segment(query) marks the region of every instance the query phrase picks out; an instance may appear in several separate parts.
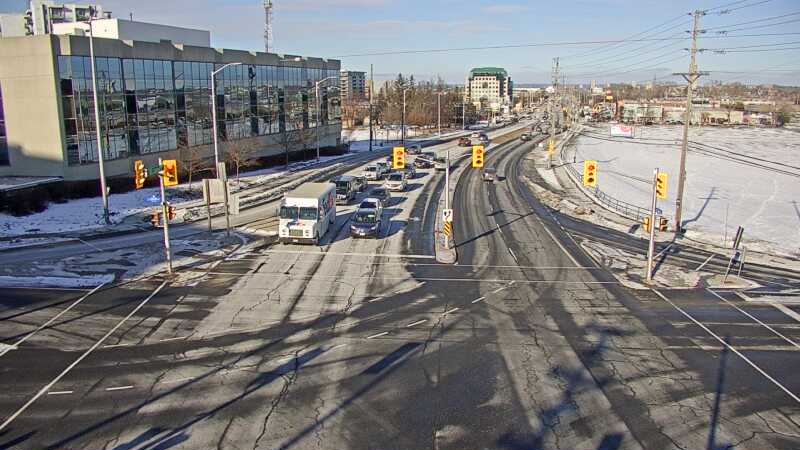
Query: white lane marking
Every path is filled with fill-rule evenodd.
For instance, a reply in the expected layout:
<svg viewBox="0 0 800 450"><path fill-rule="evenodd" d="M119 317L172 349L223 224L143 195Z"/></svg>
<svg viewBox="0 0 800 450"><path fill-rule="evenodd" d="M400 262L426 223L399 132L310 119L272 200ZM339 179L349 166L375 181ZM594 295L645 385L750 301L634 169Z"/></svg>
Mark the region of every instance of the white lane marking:
<svg viewBox="0 0 800 450"><path fill-rule="evenodd" d="M512 257L515 261L516 262L518 262L518 259L510 247L507 247L508 250Z"/></svg>
<svg viewBox="0 0 800 450"><path fill-rule="evenodd" d="M541 219L538 215L534 214L534 216L538 221L542 227L549 236L568 257L573 264L577 267L582 266L578 262L566 248L561 243L549 229ZM560 225L560 224L550 212L551 217ZM567 236L571 236L568 232Z"/></svg>
<svg viewBox="0 0 800 450"><path fill-rule="evenodd" d="M385 298L382 297L377 297L368 301L369 303L381 301Z"/></svg>
<svg viewBox="0 0 800 450"><path fill-rule="evenodd" d="M407 325L406 324L406 328L414 327L415 326L424 323L428 321L428 319L422 319Z"/></svg>
<svg viewBox="0 0 800 450"><path fill-rule="evenodd" d="M320 251L305 251L283 250L270 250L263 252L267 254L295 254L321 256L327 255L344 256L355 256L378 257L401 258L426 259L435 259L435 256L430 255L408 254L395 254L373 253L340 252Z"/></svg>
<svg viewBox="0 0 800 450"><path fill-rule="evenodd" d="M800 315L789 308L783 304L774 301L766 300L757 300L745 295L744 293L736 291L736 294L743 299L748 302L757 303L764 303L774 307L796 321L800 322Z"/></svg>
<svg viewBox="0 0 800 450"><path fill-rule="evenodd" d="M115 391L124 390L133 389L134 386L132 385L125 385L127 386L122 386L106 388L105 390L108 391Z"/></svg>
<svg viewBox="0 0 800 450"><path fill-rule="evenodd" d="M157 342L166 342L178 340L184 340L188 338L188 336L178 336L180 337L175 337L162 339Z"/></svg>
<svg viewBox="0 0 800 450"><path fill-rule="evenodd" d="M66 395L71 394L75 391L69 390L66 390L62 391L50 391L46 394L51 395Z"/></svg>
<svg viewBox="0 0 800 450"><path fill-rule="evenodd" d="M591 266L533 266L511 265L483 265L459 264L459 267L470 268L513 268L543 270L602 270L602 268ZM432 266L439 267L444 267L439 263L420 263L398 262L366 262L362 263L354 261L347 264L350 265L381 266L425 267ZM243 258L236 261L260 261L260 258Z"/></svg>
<svg viewBox="0 0 800 450"><path fill-rule="evenodd" d="M368 337L365 339L372 339L387 335L390 333L387 331L385 331Z"/></svg>
<svg viewBox="0 0 800 450"><path fill-rule="evenodd" d="M16 342L0 351L0 357L4 355L9 351L17 348L28 339L51 324L91 295L107 284L108 283L103 283L90 291L75 301L66 308L51 318L46 322L37 328L21 338Z"/></svg>
<svg viewBox="0 0 800 450"><path fill-rule="evenodd" d="M457 307L455 307L451 309L443 313L442 312L442 316L444 316L455 312L459 310L461 308Z"/></svg>
<svg viewBox="0 0 800 450"><path fill-rule="evenodd" d="M184 377L182 378L175 379L169 380L165 380L161 382L161 384L165 384L182 382L191 380L195 378L196 377Z"/></svg>
<svg viewBox="0 0 800 450"><path fill-rule="evenodd" d="M752 367L798 403L800 403L800 398L767 373L748 358L708 328L670 300L665 296L655 289L650 289L686 317L704 330L724 346L741 358Z"/></svg>
<svg viewBox="0 0 800 450"><path fill-rule="evenodd" d="M331 351L340 348L344 347L348 344L343 343L342 344L338 344L331 347L326 351Z"/></svg>
<svg viewBox="0 0 800 450"><path fill-rule="evenodd" d="M712 290L707 288L706 290L727 304L748 317L766 328L792 345L800 349L800 344L797 343L771 327L752 315L716 293Z"/></svg>
<svg viewBox="0 0 800 450"><path fill-rule="evenodd" d="M118 344L115 344L102 346L101 348L106 349L114 348L123 347L133 346L135 344L129 343L122 343Z"/></svg>
<svg viewBox="0 0 800 450"><path fill-rule="evenodd" d="M57 383L75 367L95 350L137 312L143 307L166 286L167 281L163 281L156 289L125 317L120 321L99 340L74 361L56 377L39 391L21 407L4 421L0 426L0 432L4 429L29 407L44 394L49 391L51 387Z"/></svg>
<svg viewBox="0 0 800 450"><path fill-rule="evenodd" d="M716 254L714 253L712 253L704 262L695 269L696 272L701 270Z"/></svg>
<svg viewBox="0 0 800 450"><path fill-rule="evenodd" d="M468 282L491 283L500 283L504 284L511 283L536 284L541 283L564 284L622 284L618 281L574 281L552 280L526 280L504 279L487 279L465 278L415 278L416 281L451 282ZM274 278L281 277L290 277L295 280L308 279L330 279L334 282L337 280L369 280L377 277L372 275L358 276L338 276L310 275L306 276L288 275L282 272L263 272L243 274L232 272L208 272L209 275L220 275L227 276L234 275L241 278L248 277L270 277ZM408 278L398 277L379 277L385 281L404 281Z"/></svg>
<svg viewBox="0 0 800 450"><path fill-rule="evenodd" d="M480 297L476 299L471 302L473 304L483 301L486 298L484 297Z"/></svg>
<svg viewBox="0 0 800 450"><path fill-rule="evenodd" d="M669 249L675 244L671 243L663 249L653 258L654 260L658 258L663 254L669 250Z"/></svg>

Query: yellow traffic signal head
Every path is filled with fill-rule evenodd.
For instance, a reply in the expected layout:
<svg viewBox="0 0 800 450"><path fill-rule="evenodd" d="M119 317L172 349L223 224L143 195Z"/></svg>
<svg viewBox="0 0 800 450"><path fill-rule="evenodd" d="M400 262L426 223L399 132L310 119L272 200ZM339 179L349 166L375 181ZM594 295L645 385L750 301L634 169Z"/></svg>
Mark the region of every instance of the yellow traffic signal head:
<svg viewBox="0 0 800 450"><path fill-rule="evenodd" d="M472 168L482 168L484 165L485 150L483 145L474 145L472 148Z"/></svg>
<svg viewBox="0 0 800 450"><path fill-rule="evenodd" d="M667 186L668 176L666 172L658 172L656 178L656 194L657 198L662 199L667 199Z"/></svg>
<svg viewBox="0 0 800 450"><path fill-rule="evenodd" d="M405 165L405 150L403 146L393 147L392 160L393 169L404 169Z"/></svg>
<svg viewBox="0 0 800 450"><path fill-rule="evenodd" d="M176 160L162 160L163 176L163 181L165 186L173 186L178 184L177 164Z"/></svg>
<svg viewBox="0 0 800 450"><path fill-rule="evenodd" d="M136 160L134 163L134 180L135 188L139 189L143 187L146 180L147 174L146 168L141 160Z"/></svg>
<svg viewBox="0 0 800 450"><path fill-rule="evenodd" d="M585 160L584 163L583 178L583 182L584 186L591 187L596 187L597 183L597 160Z"/></svg>

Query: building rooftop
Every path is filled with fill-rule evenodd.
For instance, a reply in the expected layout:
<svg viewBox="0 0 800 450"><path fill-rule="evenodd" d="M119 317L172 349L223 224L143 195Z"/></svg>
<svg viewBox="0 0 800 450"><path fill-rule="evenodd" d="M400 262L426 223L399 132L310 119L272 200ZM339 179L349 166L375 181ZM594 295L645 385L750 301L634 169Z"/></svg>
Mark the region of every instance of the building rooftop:
<svg viewBox="0 0 800 450"><path fill-rule="evenodd" d="M478 68L473 68L470 72L471 77L483 75L499 75L505 77L509 77L505 69L497 67L480 67Z"/></svg>

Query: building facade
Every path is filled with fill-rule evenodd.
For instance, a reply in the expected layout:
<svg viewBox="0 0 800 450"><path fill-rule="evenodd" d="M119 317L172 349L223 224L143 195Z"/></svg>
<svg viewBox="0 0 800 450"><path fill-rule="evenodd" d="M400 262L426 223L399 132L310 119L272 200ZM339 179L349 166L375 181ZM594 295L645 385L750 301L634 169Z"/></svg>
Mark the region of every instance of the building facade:
<svg viewBox="0 0 800 450"><path fill-rule="evenodd" d="M216 75L218 133L222 148L228 141L249 140L258 148L253 157L271 156L313 147L318 136L322 147L339 145L341 130L341 110L337 85L320 90L319 124L317 120L314 82L340 73L340 61L174 44L170 42L155 43L96 38L94 43L101 119L101 137L107 177L129 176L136 158L151 166L160 158L184 160L189 157L213 158L210 72L228 63L241 63L227 68ZM0 39L0 90L1 94L0 176L39 176L60 177L66 180L91 180L99 177L89 41L88 37L69 35L44 35Z"/></svg>
<svg viewBox="0 0 800 450"><path fill-rule="evenodd" d="M29 7L27 11L16 14L4 14L0 16L0 37L17 37L29 35L37 35L50 34L57 25L84 22L90 19L93 9L95 13L95 18L111 18L111 12L104 12L102 5L92 4L62 3L46 0L32 0L28 2Z"/></svg>
<svg viewBox="0 0 800 450"><path fill-rule="evenodd" d="M127 20L115 18L92 20L92 33L93 37L148 42L159 42L163 40L188 45L204 47L211 47L211 37L209 31ZM84 36L89 34L89 25L85 22L66 22L52 25L52 34L70 34Z"/></svg>
<svg viewBox="0 0 800 450"><path fill-rule="evenodd" d="M465 87L465 102L470 103L483 110L499 111L510 106L513 100L513 83L505 69L493 67L485 67L481 68L475 68L471 70L466 80Z"/></svg>
<svg viewBox="0 0 800 450"><path fill-rule="evenodd" d="M367 98L366 83L366 72L350 71L342 71L340 74L340 95L343 100L354 101L360 101Z"/></svg>

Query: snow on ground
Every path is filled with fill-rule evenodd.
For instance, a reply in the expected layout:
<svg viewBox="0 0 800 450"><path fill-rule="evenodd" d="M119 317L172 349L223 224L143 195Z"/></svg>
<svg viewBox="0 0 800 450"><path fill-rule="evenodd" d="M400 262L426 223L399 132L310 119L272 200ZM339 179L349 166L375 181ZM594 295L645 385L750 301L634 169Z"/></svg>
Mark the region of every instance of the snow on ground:
<svg viewBox="0 0 800 450"><path fill-rule="evenodd" d="M744 244L755 239L766 243L765 250L772 249L797 256L800 252L800 170L786 167L780 168L795 175L748 165L690 151L687 158L687 173L684 199L683 222L685 227L697 236L714 239L721 245L726 235L729 243L738 225L745 227ZM576 141L576 148L567 152L569 158L576 151L576 169L582 171L582 159L594 159L598 161L598 187L604 192L614 197L646 208L651 202L651 184L642 180L651 180L655 166L668 173L668 199L659 201L659 207L667 217L674 217L682 127L655 126L651 127L637 127L635 139L609 138L607 125L586 129L588 133L613 142L581 135ZM690 129L689 140L755 157L779 162L800 168L800 134L790 130L755 128L724 128L707 127ZM670 141L647 141L647 139L664 139Z"/></svg>
<svg viewBox="0 0 800 450"><path fill-rule="evenodd" d="M32 288L43 287L84 288L93 288L102 284L112 282L115 276L108 274L101 275L83 275L78 277L40 276L0 276L0 287L10 287L19 288L28 287Z"/></svg>

